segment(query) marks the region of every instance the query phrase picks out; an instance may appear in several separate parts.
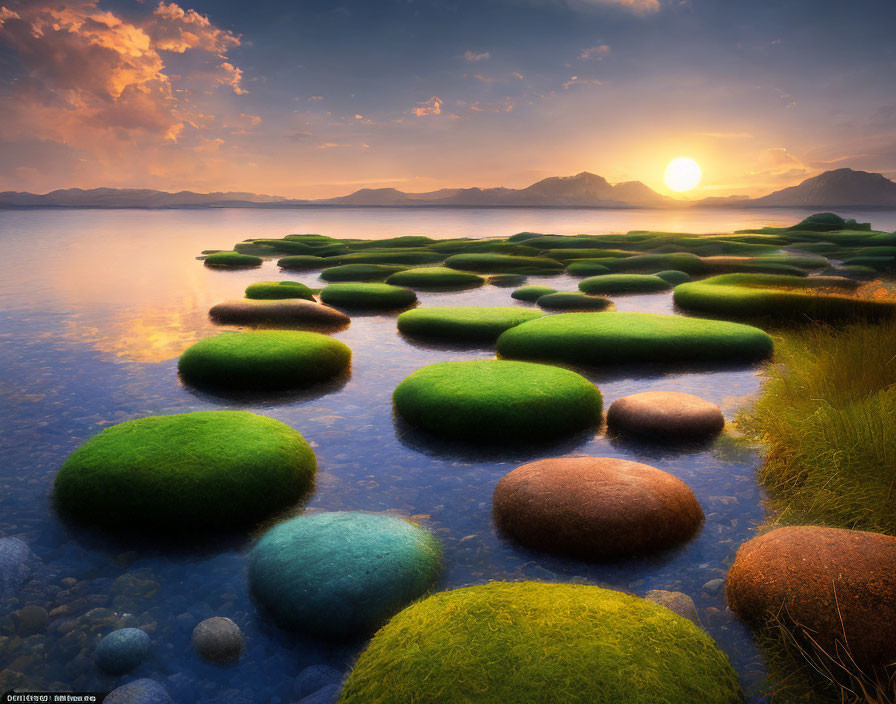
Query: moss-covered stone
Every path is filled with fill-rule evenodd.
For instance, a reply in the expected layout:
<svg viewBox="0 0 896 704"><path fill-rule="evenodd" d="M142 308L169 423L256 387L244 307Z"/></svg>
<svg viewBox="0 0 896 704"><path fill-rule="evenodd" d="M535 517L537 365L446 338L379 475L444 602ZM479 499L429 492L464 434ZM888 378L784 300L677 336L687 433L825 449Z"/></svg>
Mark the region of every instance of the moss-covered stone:
<svg viewBox="0 0 896 704"><path fill-rule="evenodd" d="M410 336L457 340L473 340L494 341L504 331L523 322L540 317L543 313L528 308L518 307L436 307L420 308L402 313L398 318L397 325L400 332Z"/></svg>
<svg viewBox="0 0 896 704"><path fill-rule="evenodd" d="M385 249L381 251L373 250L350 253L331 257L332 263L337 264L363 263L371 264L415 265L436 263L444 260L444 255L424 249Z"/></svg>
<svg viewBox="0 0 896 704"><path fill-rule="evenodd" d="M585 259L571 261L566 272L572 276L593 276L613 273L608 265L612 260L605 258L598 259Z"/></svg>
<svg viewBox="0 0 896 704"><path fill-rule="evenodd" d="M299 298L314 301L314 296L312 290L302 283L295 281L281 281L279 282L260 282L249 285L246 289L245 294L246 298L267 300Z"/></svg>
<svg viewBox="0 0 896 704"><path fill-rule="evenodd" d="M538 298L537 305L546 310L587 311L585 310L597 311L610 309L615 306L609 299L580 292L556 292Z"/></svg>
<svg viewBox="0 0 896 704"><path fill-rule="evenodd" d="M456 290L479 287L486 282L483 277L467 272L459 271L445 267L423 267L409 269L393 274L386 279L386 283L416 289L451 290Z"/></svg>
<svg viewBox="0 0 896 704"><path fill-rule="evenodd" d="M355 250L378 249L400 249L426 247L438 242L429 237L417 235L408 235L378 240L370 240L354 242L349 245L351 249Z"/></svg>
<svg viewBox="0 0 896 704"><path fill-rule="evenodd" d="M396 265L370 264L347 264L329 268L321 272L320 278L328 282L375 282L382 281L393 274L405 270L406 266Z"/></svg>
<svg viewBox="0 0 896 704"><path fill-rule="evenodd" d="M653 275L666 281L673 286L683 283L688 282L692 280L691 276L685 272L674 270L666 270L657 272Z"/></svg>
<svg viewBox="0 0 896 704"><path fill-rule="evenodd" d="M446 437L501 443L514 440L549 439L595 426L600 423L602 402L599 390L583 377L569 370L538 364L489 360L445 362L423 367L407 377L394 391L393 398L396 410L407 422L424 430Z"/></svg>
<svg viewBox="0 0 896 704"><path fill-rule="evenodd" d="M55 501L62 512L81 521L116 529L173 533L188 537L198 530L230 529L265 517L298 501L310 488L317 468L314 453L300 434L280 421L243 411L208 411L164 416L150 416L109 427L79 447L65 461L54 482Z"/></svg>
<svg viewBox="0 0 896 704"><path fill-rule="evenodd" d="M579 288L582 292L593 295L604 294L632 294L657 292L670 290L673 286L669 282L657 276L632 274L607 274L586 278L579 282Z"/></svg>
<svg viewBox="0 0 896 704"><path fill-rule="evenodd" d="M252 593L281 625L318 636L347 637L369 633L407 604L422 596L431 586L440 571L441 550L438 541L427 531L396 516L355 512L336 512L302 515L275 526L264 535L249 554L249 582Z"/></svg>
<svg viewBox="0 0 896 704"><path fill-rule="evenodd" d="M493 704L500 702L519 704L740 704L743 694L727 657L704 631L690 621L653 602L616 591L586 585L494 582L482 585L438 593L403 610L375 635L348 677L338 704Z"/></svg>
<svg viewBox="0 0 896 704"><path fill-rule="evenodd" d="M344 308L376 310L395 310L408 307L417 301L417 295L410 289L382 283L337 283L326 286L321 292L321 301L326 304Z"/></svg>
<svg viewBox="0 0 896 704"><path fill-rule="evenodd" d="M530 285L519 288L512 292L511 297L514 299L529 302L535 302L541 297L550 294L557 293L556 289L547 286L537 285Z"/></svg>
<svg viewBox="0 0 896 704"><path fill-rule="evenodd" d="M705 271L705 265L699 256L687 253L676 253L672 254L647 254L606 261L607 267L616 272L643 271L652 271L664 269L672 269L682 271L691 274L697 274Z"/></svg>
<svg viewBox="0 0 896 704"><path fill-rule="evenodd" d="M235 252L218 252L205 257L204 262L205 266L212 268L229 268L233 269L240 268L252 268L260 266L264 262L261 257L242 254Z"/></svg>
<svg viewBox="0 0 896 704"><path fill-rule="evenodd" d="M178 364L179 373L185 382L198 386L231 389L294 389L308 386L340 374L349 368L351 361L351 351L345 344L326 335L312 332L286 331L255 331L236 333L228 332L201 340L190 347L182 355Z"/></svg>
<svg viewBox="0 0 896 704"><path fill-rule="evenodd" d="M449 256L445 261L446 266L453 269L483 273L496 273L543 274L561 273L564 268L564 263L554 260L540 257L531 257L486 253L469 253Z"/></svg>
<svg viewBox="0 0 896 704"><path fill-rule="evenodd" d="M294 255L281 258L277 261L277 265L283 269L299 271L310 271L323 268L328 265L325 258L321 256L311 255Z"/></svg>
<svg viewBox="0 0 896 704"><path fill-rule="evenodd" d="M772 350L772 339L758 328L736 323L687 317L637 313L604 312L600 313L567 313L549 316L522 324L503 333L497 343L498 354L506 358L589 364L640 362L726 362L759 360L769 356Z"/></svg>
<svg viewBox="0 0 896 704"><path fill-rule="evenodd" d="M487 280L489 285L500 287L512 287L519 286L525 283L527 276L523 274L496 274L498 275L489 276Z"/></svg>
<svg viewBox="0 0 896 704"><path fill-rule="evenodd" d="M863 316L884 316L896 313L896 300L867 298L848 295L860 285L859 281L837 277L801 277L742 273L722 275L677 286L674 293L675 303L683 309L729 316L748 317L768 317L782 319L804 319L825 320Z"/></svg>

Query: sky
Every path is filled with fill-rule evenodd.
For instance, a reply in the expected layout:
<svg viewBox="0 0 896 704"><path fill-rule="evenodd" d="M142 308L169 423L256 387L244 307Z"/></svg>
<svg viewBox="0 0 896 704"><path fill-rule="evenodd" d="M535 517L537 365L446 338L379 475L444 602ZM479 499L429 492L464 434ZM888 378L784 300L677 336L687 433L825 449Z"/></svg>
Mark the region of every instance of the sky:
<svg viewBox="0 0 896 704"><path fill-rule="evenodd" d="M338 196L362 187L391 187L417 192L447 187L523 187L539 179L590 171L615 182L638 180L667 195L662 175L669 160L686 155L701 164L704 181L686 197L763 194L832 168L849 167L896 176L896 8L894 0L193 0L0 0L0 190L43 192L58 188L129 187L202 191L243 191L302 198Z"/></svg>

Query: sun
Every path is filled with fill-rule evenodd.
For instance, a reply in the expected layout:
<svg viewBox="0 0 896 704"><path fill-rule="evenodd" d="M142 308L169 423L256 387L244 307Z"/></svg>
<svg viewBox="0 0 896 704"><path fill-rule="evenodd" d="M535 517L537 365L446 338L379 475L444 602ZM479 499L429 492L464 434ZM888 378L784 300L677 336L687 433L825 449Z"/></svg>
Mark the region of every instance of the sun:
<svg viewBox="0 0 896 704"><path fill-rule="evenodd" d="M682 192L690 190L697 186L701 182L702 173L700 167L696 161L687 157L680 157L672 160L666 168L664 176L664 181L667 187L676 192Z"/></svg>

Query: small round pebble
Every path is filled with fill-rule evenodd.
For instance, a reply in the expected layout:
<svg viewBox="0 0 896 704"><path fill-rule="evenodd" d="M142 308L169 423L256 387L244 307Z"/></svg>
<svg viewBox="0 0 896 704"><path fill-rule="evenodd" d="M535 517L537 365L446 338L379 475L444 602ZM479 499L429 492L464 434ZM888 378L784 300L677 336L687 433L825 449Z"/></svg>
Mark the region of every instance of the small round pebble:
<svg viewBox="0 0 896 704"><path fill-rule="evenodd" d="M149 653L150 647L150 639L147 633L137 628L125 628L111 632L101 639L95 650L95 662L100 669L111 674L123 674L137 667Z"/></svg>
<svg viewBox="0 0 896 704"><path fill-rule="evenodd" d="M193 630L191 639L194 647L201 657L217 664L231 664L238 661L242 653L244 641L242 633L238 625L230 619L225 617L213 617L200 622Z"/></svg>

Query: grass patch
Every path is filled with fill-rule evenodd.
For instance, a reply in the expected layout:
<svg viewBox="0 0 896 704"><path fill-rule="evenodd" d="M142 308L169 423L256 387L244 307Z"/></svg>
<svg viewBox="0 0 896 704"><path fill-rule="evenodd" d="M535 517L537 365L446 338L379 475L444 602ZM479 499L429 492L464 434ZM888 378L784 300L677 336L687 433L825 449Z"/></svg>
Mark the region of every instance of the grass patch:
<svg viewBox="0 0 896 704"><path fill-rule="evenodd" d="M404 308L417 302L417 295L410 289L382 283L334 283L323 288L320 295L322 302L328 305L346 308L380 310L394 310Z"/></svg>
<svg viewBox="0 0 896 704"><path fill-rule="evenodd" d="M424 249L417 248L401 249L386 249L379 251L372 250L357 252L329 257L333 264L375 264L414 265L427 264L440 262L444 259L444 255Z"/></svg>
<svg viewBox="0 0 896 704"><path fill-rule="evenodd" d="M529 285L517 289L510 294L513 299L528 302L535 302L542 296L550 294L557 293L556 289L550 287L538 285Z"/></svg>
<svg viewBox="0 0 896 704"><path fill-rule="evenodd" d="M486 273L500 273L541 274L561 273L564 268L564 264L558 261L546 258L484 253L480 254L472 253L452 255L445 260L446 266L458 270Z"/></svg>
<svg viewBox="0 0 896 704"><path fill-rule="evenodd" d="M339 266L328 268L320 273L320 279L329 282L360 282L383 281L393 274L404 270L406 266L396 265L370 264L347 264Z"/></svg>
<svg viewBox="0 0 896 704"><path fill-rule="evenodd" d="M438 307L420 308L400 314L397 321L398 330L402 333L411 336L459 340L471 340L494 341L504 331L516 325L543 316L542 312L522 307L470 307Z"/></svg>
<svg viewBox="0 0 896 704"><path fill-rule="evenodd" d="M297 298L314 301L314 297L311 289L302 283L295 281L282 281L280 282L260 282L249 285L245 291L245 297L251 299L271 300Z"/></svg>
<svg viewBox="0 0 896 704"><path fill-rule="evenodd" d="M662 278L651 275L625 274L606 274L583 279L578 286L583 293L594 295L603 294L631 294L667 291L672 288L672 284Z"/></svg>
<svg viewBox="0 0 896 704"><path fill-rule="evenodd" d="M444 267L421 267L409 269L393 274L386 279L386 283L416 289L451 290L457 290L482 286L485 282L484 278L475 274L460 271Z"/></svg>
<svg viewBox="0 0 896 704"><path fill-rule="evenodd" d="M614 308L614 304L609 299L580 292L556 292L539 297L536 302L539 307L548 310L576 310L583 311L587 310L596 311Z"/></svg>
<svg viewBox="0 0 896 704"><path fill-rule="evenodd" d="M893 431L896 414L896 320L878 324L851 324L839 330L820 324L782 335L777 341L774 362L767 370L767 379L758 402L740 416L739 425L750 437L764 442L769 450L759 475L768 492L776 524L815 524L896 534L896 436Z"/></svg>
<svg viewBox="0 0 896 704"><path fill-rule="evenodd" d="M374 637L348 677L338 704L493 704L497 702L553 704L736 704L743 700L737 677L727 658L706 633L686 619L648 600L594 586L529 582L494 582L482 585L438 593L405 609L392 619Z"/></svg>

